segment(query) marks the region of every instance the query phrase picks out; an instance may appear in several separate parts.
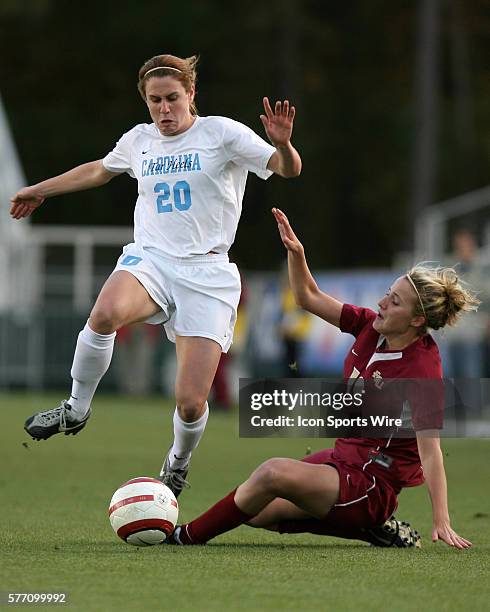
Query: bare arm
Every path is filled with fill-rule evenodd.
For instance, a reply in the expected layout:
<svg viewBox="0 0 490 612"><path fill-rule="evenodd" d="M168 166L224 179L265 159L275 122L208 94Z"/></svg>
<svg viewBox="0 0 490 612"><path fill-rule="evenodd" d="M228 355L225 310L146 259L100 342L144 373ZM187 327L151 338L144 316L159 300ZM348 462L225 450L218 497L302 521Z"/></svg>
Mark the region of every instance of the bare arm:
<svg viewBox="0 0 490 612"><path fill-rule="evenodd" d="M104 185L118 174L110 172L104 167L101 159L83 164L72 169L65 173L41 182L35 185L23 188L11 198L11 209L10 214L15 219L19 219L30 216L36 208L40 206L46 198L72 192L80 191Z"/></svg>
<svg viewBox="0 0 490 612"><path fill-rule="evenodd" d="M276 174L284 178L292 178L297 177L301 173L302 163L299 154L290 142L287 146L281 147L276 146L276 152L273 153L267 165L267 168Z"/></svg>
<svg viewBox="0 0 490 612"><path fill-rule="evenodd" d="M320 317L332 325L339 327L343 304L320 290L309 269L306 260L303 246L294 233L285 214L275 207L272 211L277 222L281 238L288 252L288 267L290 284L297 304L304 309Z"/></svg>
<svg viewBox="0 0 490 612"><path fill-rule="evenodd" d="M297 177L301 173L302 164L300 156L291 143L291 139L295 112L294 106L289 107L289 101L282 102L276 101L274 111L273 111L266 96L263 100L264 108L266 114L260 116L267 135L272 144L276 147L276 151L272 155L266 167L276 174L285 178Z"/></svg>
<svg viewBox="0 0 490 612"><path fill-rule="evenodd" d="M448 508L447 493L447 484L438 431L427 432L417 432L417 441L419 453L432 505L433 518L432 541L442 540L451 546L461 549L468 548L472 545L471 542L460 536L451 528Z"/></svg>

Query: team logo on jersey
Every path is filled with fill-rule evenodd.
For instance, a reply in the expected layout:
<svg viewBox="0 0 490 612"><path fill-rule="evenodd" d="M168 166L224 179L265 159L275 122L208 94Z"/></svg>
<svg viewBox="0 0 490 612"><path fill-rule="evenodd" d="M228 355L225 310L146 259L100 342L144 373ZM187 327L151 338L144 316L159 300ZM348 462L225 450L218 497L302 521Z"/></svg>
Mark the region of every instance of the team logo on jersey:
<svg viewBox="0 0 490 612"><path fill-rule="evenodd" d="M375 387L379 390L383 389L384 382L381 373L377 370L373 372L372 377L374 381Z"/></svg>
<svg viewBox="0 0 490 612"><path fill-rule="evenodd" d="M191 172L200 171L201 167L199 153L190 153L186 154L172 155L142 160L142 166L141 173L143 177L148 176L185 172ZM143 154L148 153L149 150L141 153Z"/></svg>

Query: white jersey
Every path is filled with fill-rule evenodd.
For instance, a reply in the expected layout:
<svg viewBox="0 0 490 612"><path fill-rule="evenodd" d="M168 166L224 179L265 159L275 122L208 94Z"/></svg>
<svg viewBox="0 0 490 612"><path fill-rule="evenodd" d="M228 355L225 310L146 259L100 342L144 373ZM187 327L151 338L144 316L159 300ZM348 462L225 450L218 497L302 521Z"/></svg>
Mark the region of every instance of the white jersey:
<svg viewBox="0 0 490 612"><path fill-rule="evenodd" d="M239 221L248 171L252 171L265 180L273 173L267 169L267 163L276 149L244 125L226 117L198 117L189 129L177 136L163 136L154 124L139 124L123 135L114 148L102 161L105 168L114 173L126 172L138 181L138 195L134 216L134 239L138 247L156 249L172 257L189 257L210 252L226 253L233 243Z"/></svg>

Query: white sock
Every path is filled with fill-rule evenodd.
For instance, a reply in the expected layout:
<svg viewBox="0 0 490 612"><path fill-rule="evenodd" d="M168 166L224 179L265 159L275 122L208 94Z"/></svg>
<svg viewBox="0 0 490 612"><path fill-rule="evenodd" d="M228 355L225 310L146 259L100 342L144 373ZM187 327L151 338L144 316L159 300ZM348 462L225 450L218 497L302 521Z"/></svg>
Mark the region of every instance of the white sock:
<svg viewBox="0 0 490 612"><path fill-rule="evenodd" d="M197 447L205 429L209 414L209 408L206 401L206 408L204 413L197 421L190 423L183 421L180 417L176 408L173 419L174 427L174 442L169 455L170 459L170 467L180 469L186 467L191 456L192 451Z"/></svg>
<svg viewBox="0 0 490 612"><path fill-rule="evenodd" d="M73 381L71 395L68 401L72 408L72 414L76 419L81 420L88 413L93 396L100 381L110 365L116 332L108 335L98 334L91 329L87 323L79 334L71 370Z"/></svg>

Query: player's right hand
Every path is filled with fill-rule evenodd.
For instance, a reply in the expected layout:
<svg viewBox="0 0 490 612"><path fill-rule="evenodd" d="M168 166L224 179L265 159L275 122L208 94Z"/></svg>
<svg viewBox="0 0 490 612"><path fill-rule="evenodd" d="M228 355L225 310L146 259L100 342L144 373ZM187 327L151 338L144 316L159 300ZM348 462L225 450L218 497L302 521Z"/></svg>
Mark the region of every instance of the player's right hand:
<svg viewBox="0 0 490 612"><path fill-rule="evenodd" d="M294 233L285 214L279 208L273 208L272 211L278 225L280 236L287 250L290 252L302 254L304 250L303 246Z"/></svg>
<svg viewBox="0 0 490 612"><path fill-rule="evenodd" d="M11 199L11 207L10 214L12 218L19 219L30 216L43 202L46 198L39 194L38 190L34 187L25 187L18 191Z"/></svg>

